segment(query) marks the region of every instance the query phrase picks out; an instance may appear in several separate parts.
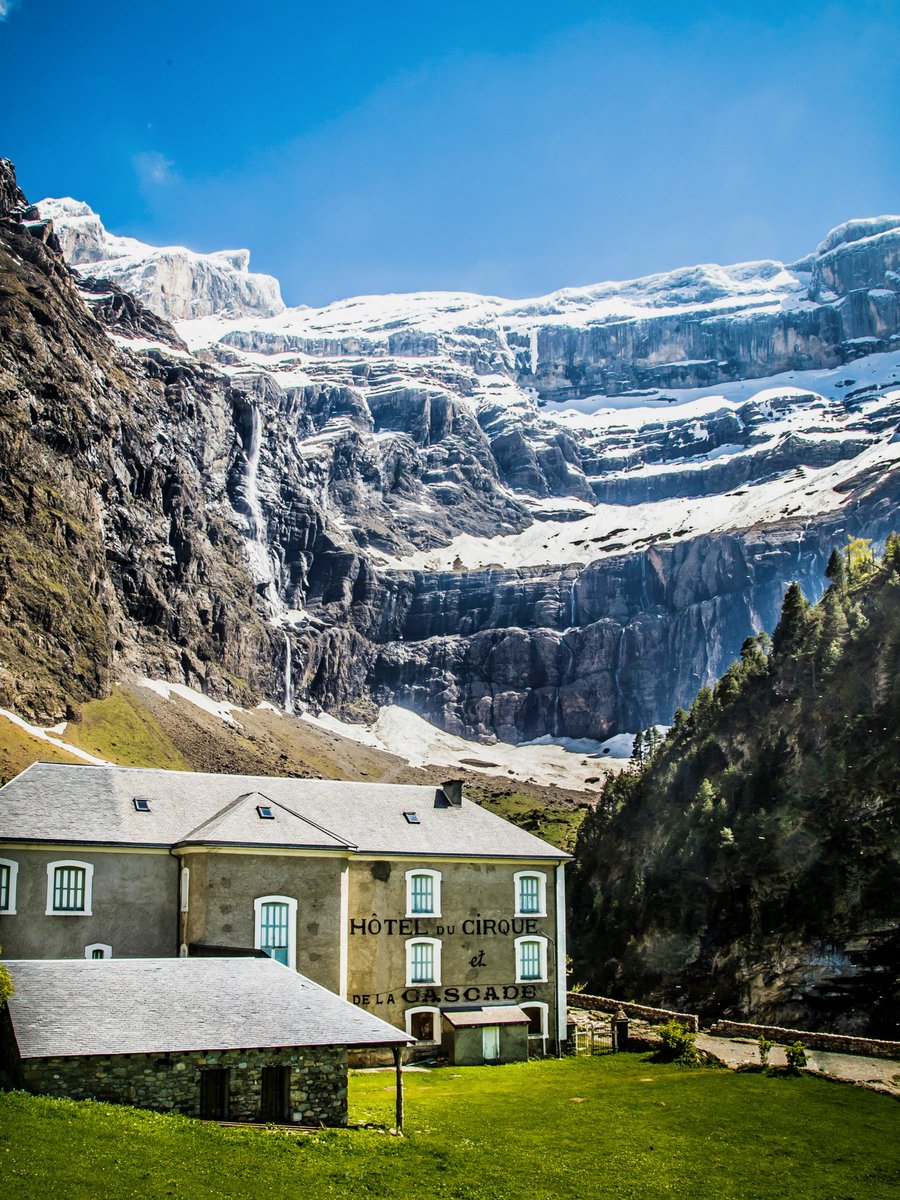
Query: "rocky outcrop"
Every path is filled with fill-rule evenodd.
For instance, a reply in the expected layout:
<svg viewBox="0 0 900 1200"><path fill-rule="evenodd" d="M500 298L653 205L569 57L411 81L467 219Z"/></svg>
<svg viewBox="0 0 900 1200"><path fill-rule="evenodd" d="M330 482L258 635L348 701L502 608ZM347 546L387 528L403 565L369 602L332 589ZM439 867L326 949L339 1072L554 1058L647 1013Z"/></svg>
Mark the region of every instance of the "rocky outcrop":
<svg viewBox="0 0 900 1200"><path fill-rule="evenodd" d="M235 316L271 316L283 310L279 282L270 276L249 273L249 251L244 249L199 255L183 247L155 248L134 239L110 235L89 205L69 199L45 199L37 205L42 218L52 220L67 261L81 273L110 280L167 320L200 317L216 314Z"/></svg>

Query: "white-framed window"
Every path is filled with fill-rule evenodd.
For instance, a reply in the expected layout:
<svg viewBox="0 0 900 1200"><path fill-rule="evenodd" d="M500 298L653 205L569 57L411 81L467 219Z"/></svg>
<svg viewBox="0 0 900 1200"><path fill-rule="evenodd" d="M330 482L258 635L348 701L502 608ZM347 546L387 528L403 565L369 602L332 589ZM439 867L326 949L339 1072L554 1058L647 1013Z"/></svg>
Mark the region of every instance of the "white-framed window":
<svg viewBox="0 0 900 1200"><path fill-rule="evenodd" d="M408 917L421 916L441 917L441 873L435 870L425 869L414 869L406 872L406 908Z"/></svg>
<svg viewBox="0 0 900 1200"><path fill-rule="evenodd" d="M94 869L93 864L75 860L58 860L47 864L48 883L46 915L92 916L92 884Z"/></svg>
<svg viewBox="0 0 900 1200"><path fill-rule="evenodd" d="M86 946L84 954L86 959L98 960L112 958L112 948L109 944L95 943Z"/></svg>
<svg viewBox="0 0 900 1200"><path fill-rule="evenodd" d="M405 1024L407 1033L421 1043L427 1043L438 1044L441 1040L441 1014L439 1008L430 1006L419 1006L405 1010Z"/></svg>
<svg viewBox="0 0 900 1200"><path fill-rule="evenodd" d="M547 976L547 941L546 937L524 936L515 939L516 969L516 982L546 982Z"/></svg>
<svg viewBox="0 0 900 1200"><path fill-rule="evenodd" d="M263 950L277 961L296 970L296 927L298 902L295 898L283 896L271 895L254 899L255 923L255 947Z"/></svg>
<svg viewBox="0 0 900 1200"><path fill-rule="evenodd" d="M523 1012L529 1016L530 1021L528 1032L529 1037L539 1037L545 1040L548 1036L548 1019L549 1007L546 1002L536 1002L522 1003L520 1006Z"/></svg>
<svg viewBox="0 0 900 1200"><path fill-rule="evenodd" d="M514 874L515 893L515 916L534 916L543 917L547 915L546 902L546 876L543 872L531 871L521 871Z"/></svg>
<svg viewBox="0 0 900 1200"><path fill-rule="evenodd" d="M441 940L433 938L417 938L406 941L406 986L425 984L441 985Z"/></svg>
<svg viewBox="0 0 900 1200"><path fill-rule="evenodd" d="M188 912L189 908L190 880L190 869L187 867L182 867L180 875L180 911L183 913Z"/></svg>
<svg viewBox="0 0 900 1200"><path fill-rule="evenodd" d="M7 915L15 915L16 911L17 877L20 864L13 860L0 859L0 914Z"/></svg>

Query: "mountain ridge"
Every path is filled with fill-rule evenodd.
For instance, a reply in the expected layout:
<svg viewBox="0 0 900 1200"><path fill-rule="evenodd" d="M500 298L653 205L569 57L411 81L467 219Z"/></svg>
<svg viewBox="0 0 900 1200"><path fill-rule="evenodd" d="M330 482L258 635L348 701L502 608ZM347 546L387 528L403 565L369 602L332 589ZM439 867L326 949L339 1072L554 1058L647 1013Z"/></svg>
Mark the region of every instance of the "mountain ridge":
<svg viewBox="0 0 900 1200"><path fill-rule="evenodd" d="M68 538L35 523L20 487L5 508L5 538L31 528L33 543L72 552L91 542L96 633L73 632L62 604L42 605L47 580L34 580L30 598L15 579L5 602L32 660L6 650L5 703L50 719L132 673L186 684L215 696L313 705L347 718L374 719L377 707L400 703L452 733L477 739L600 738L662 721L729 662L745 636L774 621L789 578L816 579L836 537L887 537L900 490L900 329L893 227L826 252L851 255L834 277L879 284L786 311L663 313L650 322L617 320L579 329L562 324L506 330L461 316L451 332L387 323L366 339L324 326L311 338L268 328L293 317L213 316L167 325L135 296L64 267L53 227L22 201L8 204L2 221L9 288L4 317L14 334L5 348L12 475L65 490L79 476ZM59 326L78 342L81 367L46 354ZM731 340L731 358L688 358L688 344L706 338ZM53 449L75 406L87 435ZM71 664L86 644L99 667L88 678ZM99 454L110 478L88 503Z"/></svg>

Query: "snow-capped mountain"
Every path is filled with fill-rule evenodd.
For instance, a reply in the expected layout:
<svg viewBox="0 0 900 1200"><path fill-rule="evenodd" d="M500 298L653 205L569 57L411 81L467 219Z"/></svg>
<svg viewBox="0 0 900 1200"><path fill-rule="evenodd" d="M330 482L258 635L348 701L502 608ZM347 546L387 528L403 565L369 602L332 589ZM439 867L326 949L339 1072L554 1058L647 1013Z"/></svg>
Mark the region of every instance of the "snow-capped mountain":
<svg viewBox="0 0 900 1200"><path fill-rule="evenodd" d="M121 495L105 521L121 611L117 653L130 668L221 694L249 685L287 703L306 701L343 715L371 715L375 705L400 703L456 734L485 738L598 738L663 720L726 667L749 632L773 625L789 578L817 592L828 552L852 533L882 539L895 525L900 479L900 217L847 222L801 262L694 267L632 281L563 291L529 302L447 293L355 298L320 308L241 313L198 273L170 274L162 301L151 269L158 251L109 254L92 262L72 223L96 220L89 211L70 217L67 202L41 202L80 277L80 300L106 328L106 344L144 385L147 433L116 446ZM241 570L255 588L237 617ZM169 330L159 318L180 309L192 315ZM184 469L192 478L190 505L172 500L184 494ZM23 212L24 226L40 233L42 222ZM110 352L97 341L92 352L98 363Z"/></svg>
<svg viewBox="0 0 900 1200"><path fill-rule="evenodd" d="M245 249L220 251L212 254L197 254L183 247L153 247L132 238L113 235L106 230L97 214L87 204L67 198L42 200L38 208L43 218L52 220L67 261L83 275L108 279L139 299L160 316L167 319L204 317L213 313L225 313L235 316L271 316L284 309L278 281L271 276L249 273L249 251Z"/></svg>

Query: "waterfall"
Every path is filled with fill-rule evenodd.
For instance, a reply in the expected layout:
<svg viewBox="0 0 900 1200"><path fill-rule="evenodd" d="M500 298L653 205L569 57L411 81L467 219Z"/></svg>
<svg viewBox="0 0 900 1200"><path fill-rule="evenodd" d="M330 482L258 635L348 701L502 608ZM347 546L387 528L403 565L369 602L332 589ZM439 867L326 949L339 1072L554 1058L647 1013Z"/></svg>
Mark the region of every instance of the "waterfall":
<svg viewBox="0 0 900 1200"><path fill-rule="evenodd" d="M536 376L538 368L538 342L539 330L536 328L530 331L529 339L530 343L530 367L532 375Z"/></svg>
<svg viewBox="0 0 900 1200"><path fill-rule="evenodd" d="M284 711L288 714L293 714L294 710L294 694L291 668L292 664L292 651L290 639L285 631L284 636L285 655L284 668Z"/></svg>
<svg viewBox="0 0 900 1200"><path fill-rule="evenodd" d="M254 580L257 584L265 584L265 595L270 611L274 614L280 607L280 600L275 583L275 577L266 539L266 523L259 497L258 479L262 437L260 410L254 404L250 409L252 422L249 445L247 449L247 464L244 482L245 498L248 511L249 538L248 545L248 556Z"/></svg>

